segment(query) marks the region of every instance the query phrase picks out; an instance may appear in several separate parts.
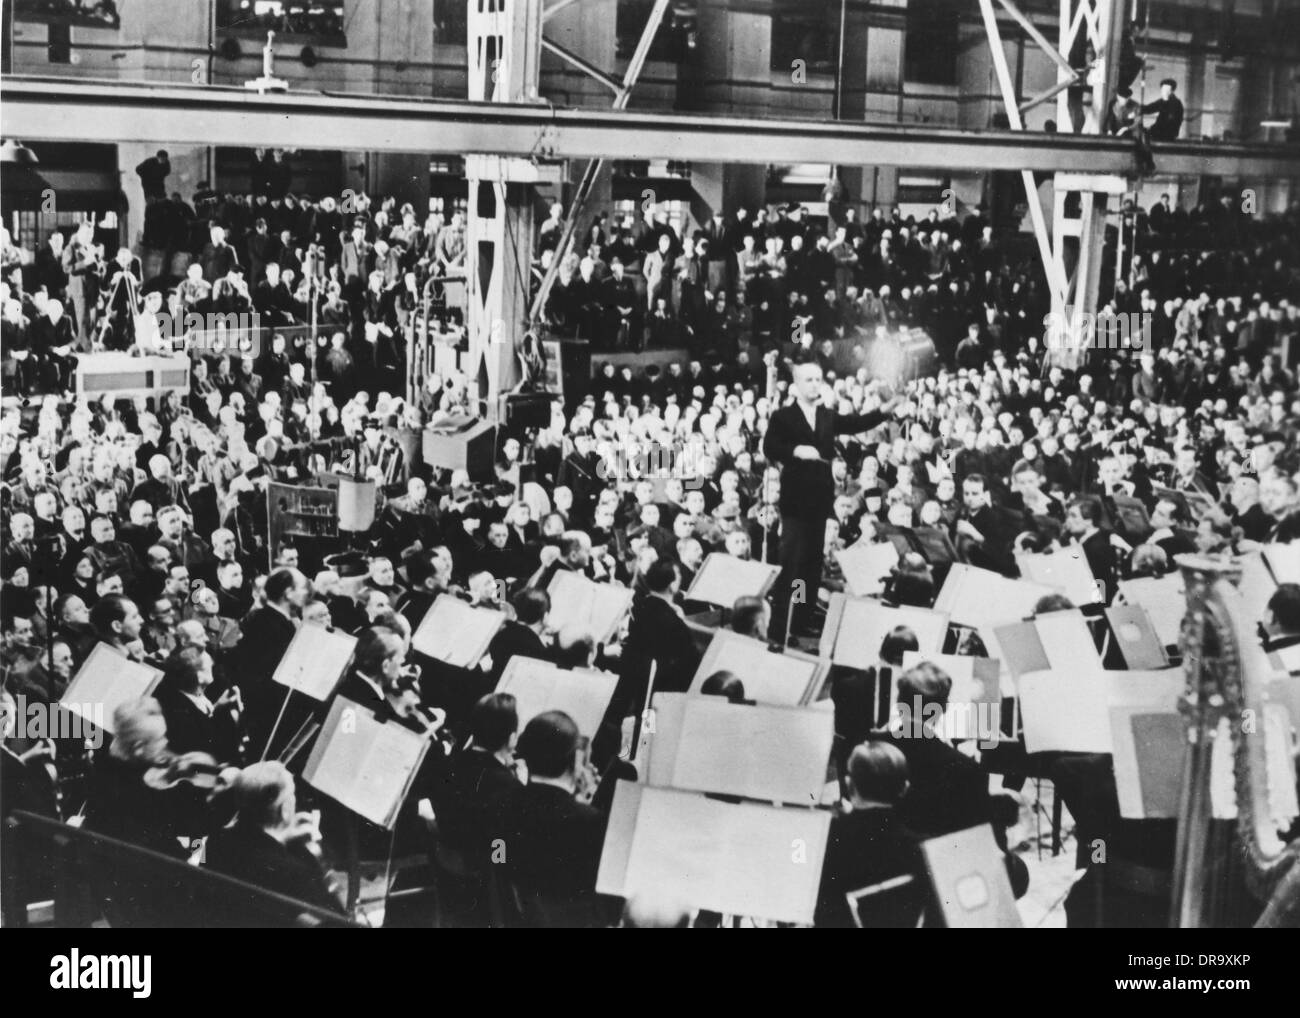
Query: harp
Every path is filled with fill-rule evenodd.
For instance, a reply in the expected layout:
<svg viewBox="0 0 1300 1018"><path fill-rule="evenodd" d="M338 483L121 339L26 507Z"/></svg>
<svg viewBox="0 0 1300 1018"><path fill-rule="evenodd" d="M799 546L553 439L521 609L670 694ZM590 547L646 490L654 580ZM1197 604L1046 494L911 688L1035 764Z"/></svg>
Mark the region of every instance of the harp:
<svg viewBox="0 0 1300 1018"><path fill-rule="evenodd" d="M1187 722L1188 746L1180 805L1171 908L1171 926L1215 928L1251 924L1261 927L1298 927L1300 919L1300 839L1284 842L1271 816L1264 719L1271 670L1264 654L1253 652L1259 637L1236 586L1242 569L1231 561L1184 554L1176 559L1185 579L1187 604L1180 640L1187 686L1179 707ZM1216 741L1230 738L1237 820L1215 819L1211 799L1211 764ZM1293 763L1287 780L1296 780Z"/></svg>

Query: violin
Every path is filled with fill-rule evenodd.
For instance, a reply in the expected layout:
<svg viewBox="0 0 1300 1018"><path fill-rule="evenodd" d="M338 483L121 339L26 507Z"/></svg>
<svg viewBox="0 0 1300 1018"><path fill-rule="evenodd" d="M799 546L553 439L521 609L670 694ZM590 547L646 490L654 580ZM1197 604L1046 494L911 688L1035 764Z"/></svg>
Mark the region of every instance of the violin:
<svg viewBox="0 0 1300 1018"><path fill-rule="evenodd" d="M144 775L144 784L156 790L168 790L184 784L197 789L213 792L220 788L220 777L226 766L218 763L212 755L201 751L193 751L187 753L169 756L162 762L148 769Z"/></svg>
<svg viewBox="0 0 1300 1018"><path fill-rule="evenodd" d="M398 719L412 722L427 735L435 735L441 731L445 723L446 717L445 712L438 709L426 708L422 705L418 682L418 669L408 665L403 667L401 675L395 685L385 691L386 701Z"/></svg>

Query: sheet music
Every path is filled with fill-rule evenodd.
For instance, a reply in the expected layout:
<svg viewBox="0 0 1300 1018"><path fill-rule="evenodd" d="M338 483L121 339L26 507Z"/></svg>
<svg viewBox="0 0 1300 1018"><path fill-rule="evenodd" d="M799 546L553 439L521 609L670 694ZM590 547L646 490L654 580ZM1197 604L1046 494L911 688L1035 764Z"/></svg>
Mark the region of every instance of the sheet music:
<svg viewBox="0 0 1300 1018"><path fill-rule="evenodd" d="M1082 612L1075 610L1065 610L1036 616L1034 622L1051 668L1061 670L1076 670L1084 668L1101 668L1101 659L1090 629Z"/></svg>
<svg viewBox="0 0 1300 1018"><path fill-rule="evenodd" d="M589 630L596 641L602 643L609 642L614 636L632 604L633 594L631 590L616 584L596 583L577 573L565 569L555 573L548 587L548 593L551 599L550 624L557 632L571 625Z"/></svg>
<svg viewBox="0 0 1300 1018"><path fill-rule="evenodd" d="M907 626L915 632L921 651L940 652L946 637L949 619L944 613L908 606L891 607L870 599L846 598L832 658L837 664L864 669L874 666L878 661L882 641L896 626Z"/></svg>
<svg viewBox="0 0 1300 1018"><path fill-rule="evenodd" d="M779 566L752 560L745 560L723 553L711 553L706 557L687 594L685 599L712 604L731 609L740 596L763 596L780 573Z"/></svg>
<svg viewBox="0 0 1300 1018"><path fill-rule="evenodd" d="M657 746L650 770L650 783L654 785L809 806L818 804L834 739L833 714L808 708L734 704L720 697L679 694L656 695L656 739L665 735L668 724L678 723L682 727L669 752L657 751L670 745ZM683 701L680 713L670 710L673 698Z"/></svg>
<svg viewBox="0 0 1300 1018"><path fill-rule="evenodd" d="M1119 592L1127 604L1143 606L1147 612L1162 644L1168 646L1178 644L1182 621L1186 612L1185 586L1180 572L1156 578L1143 578L1120 581L1118 585Z"/></svg>
<svg viewBox="0 0 1300 1018"><path fill-rule="evenodd" d="M118 706L152 694L164 673L152 666L131 660L107 644L98 642L93 648L68 686L59 702L59 706L114 735L113 715Z"/></svg>
<svg viewBox="0 0 1300 1018"><path fill-rule="evenodd" d="M1022 620L1032 614L1040 597L1058 592L1053 588L1022 579L1010 579L994 572L958 562L952 566L935 603L934 610L948 613L952 623L983 630L995 624Z"/></svg>
<svg viewBox="0 0 1300 1018"><path fill-rule="evenodd" d="M509 693L516 697L520 732L535 716L548 711L562 711L572 718L581 735L594 739L612 698L618 681L614 674L592 669L566 670L546 661L519 656L511 658L496 688L496 692Z"/></svg>
<svg viewBox="0 0 1300 1018"><path fill-rule="evenodd" d="M430 739L393 722L381 723L369 709L339 696L334 700L325 724L304 769L303 778L310 785L367 820L385 828L392 828L411 782L428 749Z"/></svg>
<svg viewBox="0 0 1300 1018"><path fill-rule="evenodd" d="M442 594L435 601L413 636L412 645L414 649L430 657L454 666L466 668L474 666L482 657L492 639L505 621L505 614L499 611L473 606L450 594Z"/></svg>
<svg viewBox="0 0 1300 1018"><path fill-rule="evenodd" d="M1273 544L1263 548L1263 555L1273 576L1277 583L1300 583L1300 544Z"/></svg>
<svg viewBox="0 0 1300 1018"><path fill-rule="evenodd" d="M1015 557L1024 579L1046 586L1056 588L1068 598L1077 607L1105 601L1104 592L1100 591L1088 561L1077 545L1049 554L1020 554Z"/></svg>
<svg viewBox="0 0 1300 1018"><path fill-rule="evenodd" d="M769 651L766 642L721 629L714 636L691 685L691 692L697 692L706 678L718 670L732 671L743 682L746 698L761 703L793 706L803 702L819 668L818 660L790 652L776 653Z"/></svg>
<svg viewBox="0 0 1300 1018"><path fill-rule="evenodd" d="M328 631L320 627L300 626L272 677L275 682L323 702L331 696L344 673L355 649L356 638L345 633Z"/></svg>
<svg viewBox="0 0 1300 1018"><path fill-rule="evenodd" d="M863 597L883 593L886 581L899 561L899 553L892 543L885 542L874 544L857 544L849 548L836 551L835 556L839 564L850 592L856 596Z"/></svg>
<svg viewBox="0 0 1300 1018"><path fill-rule="evenodd" d="M691 908L802 924L812 923L831 815L828 811L720 802L700 794L638 785L634 806L635 819L629 848L612 839L627 835L626 816L611 819L604 846L611 863L602 862L597 891L629 898L643 894ZM615 800L616 808L626 783L621 782ZM625 853L626 868L617 865Z"/></svg>
<svg viewBox="0 0 1300 1018"><path fill-rule="evenodd" d="M1181 668L1153 671L1050 670L1021 676L1018 683L1026 748L1029 753L1056 751L1110 754L1114 751L1109 711L1112 706L1149 706L1167 709L1176 705L1184 682Z"/></svg>
<svg viewBox="0 0 1300 1018"><path fill-rule="evenodd" d="M1253 552L1237 558L1242 570L1240 582L1237 589L1241 596L1244 610L1250 622L1267 621L1268 615L1267 605L1277 586L1260 552Z"/></svg>

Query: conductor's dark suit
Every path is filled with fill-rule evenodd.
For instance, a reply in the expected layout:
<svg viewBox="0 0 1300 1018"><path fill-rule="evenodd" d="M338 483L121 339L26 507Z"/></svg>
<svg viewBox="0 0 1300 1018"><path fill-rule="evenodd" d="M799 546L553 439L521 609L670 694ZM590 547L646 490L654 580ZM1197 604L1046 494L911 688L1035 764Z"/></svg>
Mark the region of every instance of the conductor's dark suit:
<svg viewBox="0 0 1300 1018"><path fill-rule="evenodd" d="M829 462L835 457L835 435L866 432L889 420L889 414L880 411L843 416L822 405L816 408L814 429L797 402L777 410L771 417L764 441L764 453L768 461L782 466L780 500L782 542L780 554L781 573L774 587L770 637L779 642L785 638L786 617L795 581L803 581L802 596L794 609L792 625L796 631L807 628L821 578L825 526L832 509L835 491ZM815 446L821 458L815 461L796 458L793 451L800 445Z"/></svg>

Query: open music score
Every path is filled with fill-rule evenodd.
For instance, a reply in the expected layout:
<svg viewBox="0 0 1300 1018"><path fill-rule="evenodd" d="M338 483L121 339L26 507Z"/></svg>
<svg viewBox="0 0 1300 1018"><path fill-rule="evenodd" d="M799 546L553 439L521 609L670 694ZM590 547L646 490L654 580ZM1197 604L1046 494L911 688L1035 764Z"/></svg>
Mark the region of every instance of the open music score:
<svg viewBox="0 0 1300 1018"><path fill-rule="evenodd" d="M1148 671L1105 671L1089 668L1055 668L1019 676L1018 683L1026 750L1030 753L1051 751L1108 754L1115 753L1111 713L1112 707L1139 707L1151 713L1163 712L1176 705L1184 687L1183 671L1179 668Z"/></svg>
<svg viewBox="0 0 1300 1018"><path fill-rule="evenodd" d="M1033 614L1040 597L1059 592L1056 588L1022 579L1010 579L992 571L957 562L951 568L935 601L934 610L947 613L953 624L977 629L982 633L996 624L1023 619Z"/></svg>
<svg viewBox="0 0 1300 1018"><path fill-rule="evenodd" d="M442 594L436 600L413 635L412 646L416 651L453 666L467 668L474 666L484 656L491 641L506 620L504 612L473 606L450 594Z"/></svg>
<svg viewBox="0 0 1300 1018"><path fill-rule="evenodd" d="M793 923L812 924L831 817L830 811L720 801L701 794L620 781L616 787L596 884L596 892L626 898L645 895L684 907Z"/></svg>
<svg viewBox="0 0 1300 1018"><path fill-rule="evenodd" d="M1077 607L1104 602L1106 596L1098 584L1086 557L1078 546L1059 550L1050 554L1035 554L1021 553L1016 556L1016 562L1024 580L1044 586L1054 588L1067 597Z"/></svg>
<svg viewBox="0 0 1300 1018"><path fill-rule="evenodd" d="M311 786L370 822L391 831L432 740L429 734L422 735L397 723L380 721L371 709L342 697L335 697L303 772L303 779Z"/></svg>
<svg viewBox="0 0 1300 1018"><path fill-rule="evenodd" d="M820 647L820 655L838 665L861 669L869 668L877 664L882 640L897 626L907 626L915 632L921 652L935 653L942 652L950 617L944 612L909 606L890 607L874 599L856 598L839 592L831 595Z"/></svg>
<svg viewBox="0 0 1300 1018"><path fill-rule="evenodd" d="M993 627L993 637L1010 672L1017 680L1024 674L1050 669L1099 671L1103 663L1084 615L1077 608L1040 614L1031 620Z"/></svg>
<svg viewBox="0 0 1300 1018"><path fill-rule="evenodd" d="M133 661L107 643L96 643L59 700L60 707L114 735L113 714L120 705L151 695L163 677L163 672L149 665Z"/></svg>
<svg viewBox="0 0 1300 1018"><path fill-rule="evenodd" d="M552 606L547 620L551 628L558 632L573 626L590 632L596 642L606 643L612 640L632 605L633 591L620 585L609 583L597 583L574 571L558 570L547 587Z"/></svg>
<svg viewBox="0 0 1300 1018"><path fill-rule="evenodd" d="M809 702L822 688L830 661L793 650L778 652L770 651L766 642L726 630L716 630L701 660L690 686L691 693L698 693L705 680L717 671L731 671L743 682L746 698L761 703L792 706Z"/></svg>
<svg viewBox="0 0 1300 1018"><path fill-rule="evenodd" d="M834 553L850 593L859 597L863 597L881 594L894 568L899 564L899 554L897 548L889 541L869 545L860 543Z"/></svg>
<svg viewBox="0 0 1300 1018"><path fill-rule="evenodd" d="M834 718L830 712L813 708L731 703L722 697L660 692L654 696L652 710L653 723L647 781L653 786L744 797L769 803L780 802L809 806L816 805L822 793L834 735Z"/></svg>
<svg viewBox="0 0 1300 1018"><path fill-rule="evenodd" d="M616 675L593 669L566 670L546 661L515 655L509 660L496 688L497 693L509 693L515 696L519 731L523 730L534 717L548 711L562 711L570 716L582 736L594 738L612 699L618 680Z"/></svg>
<svg viewBox="0 0 1300 1018"><path fill-rule="evenodd" d="M765 597L781 571L779 566L714 552L707 555L685 596L686 600L712 604L731 610L737 599L743 596Z"/></svg>
<svg viewBox="0 0 1300 1018"><path fill-rule="evenodd" d="M322 702L331 696L343 676L355 649L357 639L349 634L329 631L320 627L303 625L299 627L272 677L275 682Z"/></svg>
<svg viewBox="0 0 1300 1018"><path fill-rule="evenodd" d="M1182 622L1186 612L1186 599L1185 586L1181 573L1176 572L1159 577L1146 577L1119 581L1118 586L1119 594L1125 604L1139 605L1147 611L1161 645L1170 646L1178 643Z"/></svg>

